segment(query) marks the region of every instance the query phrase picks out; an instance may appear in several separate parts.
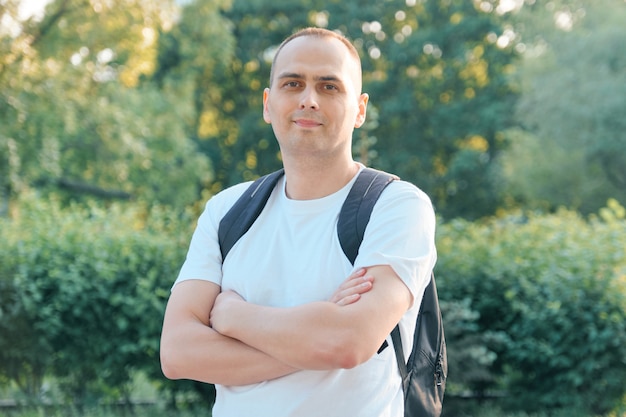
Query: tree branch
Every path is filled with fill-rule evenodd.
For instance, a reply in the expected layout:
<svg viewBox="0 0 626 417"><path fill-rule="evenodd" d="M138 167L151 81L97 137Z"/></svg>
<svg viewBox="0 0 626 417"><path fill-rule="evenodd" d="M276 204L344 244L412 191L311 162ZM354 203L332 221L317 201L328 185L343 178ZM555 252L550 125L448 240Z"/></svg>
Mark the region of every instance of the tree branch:
<svg viewBox="0 0 626 417"><path fill-rule="evenodd" d="M121 190L114 190L106 189L93 185L72 180L65 178L59 178L56 182L59 187L70 191L82 194L87 194L102 198L113 199L122 199L127 200L132 198L132 194L126 192Z"/></svg>

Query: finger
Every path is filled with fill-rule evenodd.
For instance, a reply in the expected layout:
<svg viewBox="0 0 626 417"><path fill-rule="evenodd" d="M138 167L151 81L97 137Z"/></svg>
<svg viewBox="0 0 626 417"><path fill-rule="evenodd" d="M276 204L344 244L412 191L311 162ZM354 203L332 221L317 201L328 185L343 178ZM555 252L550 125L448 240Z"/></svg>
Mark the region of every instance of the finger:
<svg viewBox="0 0 626 417"><path fill-rule="evenodd" d="M361 280L364 276L367 270L363 269L359 269L359 270L355 272L349 276L343 281L339 287L339 289L349 288L350 287L359 284Z"/></svg>
<svg viewBox="0 0 626 417"><path fill-rule="evenodd" d="M353 303L359 300L360 298L360 294L353 294L343 298L337 302L337 305L341 306L345 306Z"/></svg>
<svg viewBox="0 0 626 417"><path fill-rule="evenodd" d="M363 276L366 274L367 270L368 269L363 268L359 268L350 275L346 280L346 282Z"/></svg>
<svg viewBox="0 0 626 417"><path fill-rule="evenodd" d="M370 281L374 278L366 275L366 269L361 269L350 275L338 288L337 292L356 286L360 284L366 280Z"/></svg>
<svg viewBox="0 0 626 417"><path fill-rule="evenodd" d="M366 275L361 277L355 278L345 282L339 287L336 293L341 296L346 296L355 293L362 293L368 291L371 287L374 278L370 275Z"/></svg>
<svg viewBox="0 0 626 417"><path fill-rule="evenodd" d="M335 302L337 303L347 297L350 297L356 295L360 295L372 289L373 283L373 279L363 277L361 281L354 281L352 285L351 285L346 288L342 288L335 292L330 300L331 302ZM350 302L357 301L354 300Z"/></svg>

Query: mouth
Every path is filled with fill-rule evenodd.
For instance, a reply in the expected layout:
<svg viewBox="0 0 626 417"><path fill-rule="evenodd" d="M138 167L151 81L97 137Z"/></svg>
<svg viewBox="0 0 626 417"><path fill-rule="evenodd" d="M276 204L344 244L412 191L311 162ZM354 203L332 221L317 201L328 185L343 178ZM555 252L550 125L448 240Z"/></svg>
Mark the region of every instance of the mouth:
<svg viewBox="0 0 626 417"><path fill-rule="evenodd" d="M313 128L323 125L320 122L312 119L296 119L292 122L296 125L303 128Z"/></svg>

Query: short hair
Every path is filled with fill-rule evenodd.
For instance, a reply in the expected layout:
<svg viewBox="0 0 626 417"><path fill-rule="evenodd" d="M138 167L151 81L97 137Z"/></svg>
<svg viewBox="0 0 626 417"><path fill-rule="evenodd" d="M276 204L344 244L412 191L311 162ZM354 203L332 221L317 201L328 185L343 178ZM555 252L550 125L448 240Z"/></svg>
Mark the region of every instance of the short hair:
<svg viewBox="0 0 626 417"><path fill-rule="evenodd" d="M309 27L299 30L288 37L279 45L273 58L270 73L269 83L271 88L273 80L275 64L280 53L286 44L295 39L301 37L309 36L321 38L333 38L338 40L344 44L358 65L359 72L361 69L361 60L358 51L348 38L337 32L328 29L316 27Z"/></svg>

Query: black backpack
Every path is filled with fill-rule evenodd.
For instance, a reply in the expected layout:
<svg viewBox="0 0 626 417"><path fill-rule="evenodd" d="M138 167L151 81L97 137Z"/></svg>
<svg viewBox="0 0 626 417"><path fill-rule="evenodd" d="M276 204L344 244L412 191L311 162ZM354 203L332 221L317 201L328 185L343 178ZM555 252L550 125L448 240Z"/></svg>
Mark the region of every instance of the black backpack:
<svg viewBox="0 0 626 417"><path fill-rule="evenodd" d="M399 370L402 377L405 400L405 417L438 417L441 413L447 375L447 354L442 322L434 276L431 274L431 280L426 288L417 318L412 353L405 364L399 326L395 327L391 333L394 348ZM366 167L360 173L342 207L337 225L338 235L343 251L352 264L355 260L375 203L386 186L397 178L389 174ZM223 260L237 240L247 232L263 209L277 182L284 173L282 169L258 179L249 187L220 221L218 235ZM386 347L386 340L379 352Z"/></svg>

